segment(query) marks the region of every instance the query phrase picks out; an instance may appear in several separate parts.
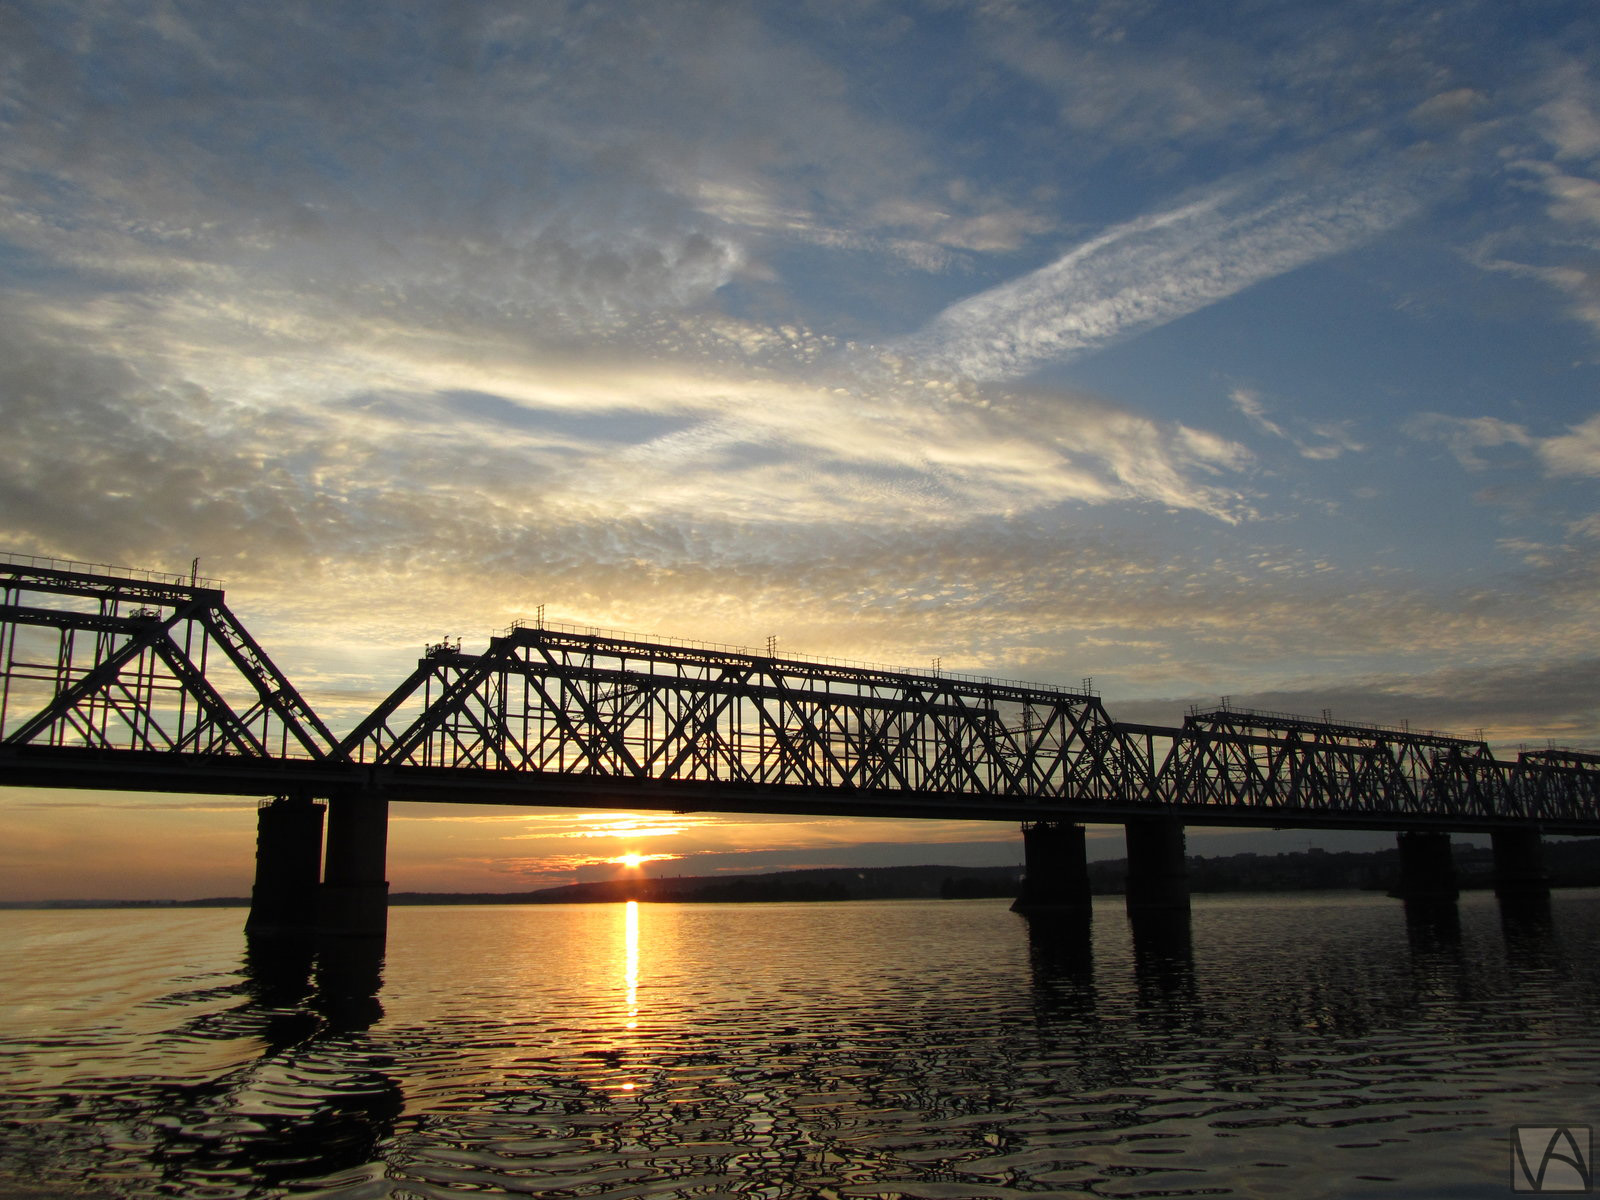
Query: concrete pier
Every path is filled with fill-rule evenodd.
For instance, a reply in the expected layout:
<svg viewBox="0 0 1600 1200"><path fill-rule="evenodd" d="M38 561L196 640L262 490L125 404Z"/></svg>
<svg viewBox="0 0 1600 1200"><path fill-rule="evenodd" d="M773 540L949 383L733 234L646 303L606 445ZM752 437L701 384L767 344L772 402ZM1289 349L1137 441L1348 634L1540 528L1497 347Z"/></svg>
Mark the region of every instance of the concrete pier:
<svg viewBox="0 0 1600 1200"><path fill-rule="evenodd" d="M1187 874L1185 831L1181 820L1174 817L1152 816L1130 821L1125 825L1125 841L1127 853L1126 904L1129 909L1188 909L1190 901Z"/></svg>
<svg viewBox="0 0 1600 1200"><path fill-rule="evenodd" d="M309 933L316 923L318 912L324 809L307 797L279 797L262 805L258 812L256 872L246 930L252 936L275 936Z"/></svg>
<svg viewBox="0 0 1600 1200"><path fill-rule="evenodd" d="M1024 824L1023 828L1025 872L1020 893L1011 911L1030 913L1057 911L1086 912L1091 909L1091 894L1086 862L1085 831L1082 825L1067 822L1042 821Z"/></svg>
<svg viewBox="0 0 1600 1200"><path fill-rule="evenodd" d="M1517 828L1493 831L1492 838L1495 895L1503 899L1519 899L1531 897L1549 897L1549 877L1544 868L1541 836L1536 829Z"/></svg>
<svg viewBox="0 0 1600 1200"><path fill-rule="evenodd" d="M1416 831L1405 831L1397 835L1400 863L1399 882L1392 895L1408 901L1455 901L1459 895L1455 866L1449 835L1445 833Z"/></svg>
<svg viewBox="0 0 1600 1200"><path fill-rule="evenodd" d="M330 799L325 873L322 886L319 932L325 935L382 939L386 936L388 883L386 877L387 799L357 793Z"/></svg>

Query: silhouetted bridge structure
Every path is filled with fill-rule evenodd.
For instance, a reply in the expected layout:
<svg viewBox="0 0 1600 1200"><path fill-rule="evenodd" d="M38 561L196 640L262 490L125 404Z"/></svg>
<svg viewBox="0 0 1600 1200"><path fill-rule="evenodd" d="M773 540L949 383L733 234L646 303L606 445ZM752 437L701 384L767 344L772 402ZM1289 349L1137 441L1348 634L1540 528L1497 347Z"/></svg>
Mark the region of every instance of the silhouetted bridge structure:
<svg viewBox="0 0 1600 1200"><path fill-rule="evenodd" d="M1382 829L1399 831L1403 895L1454 896L1450 832L1490 833L1502 891L1541 891L1540 835L1600 833L1600 755L1550 749L1497 760L1485 742L1435 733L1238 710L1194 711L1176 728L1114 722L1094 693L948 674L903 672L532 625L517 625L476 653L445 642L431 647L408 678L342 738L330 730L226 606L223 591L208 580L15 556L0 565L0 785L275 796L261 811L254 926L307 922L317 908L327 929L381 934L384 925L387 804L398 801L1022 821L1029 869L1022 906L1071 908L1088 904L1082 822L1123 824L1127 829L1129 905L1186 905L1185 825Z"/></svg>

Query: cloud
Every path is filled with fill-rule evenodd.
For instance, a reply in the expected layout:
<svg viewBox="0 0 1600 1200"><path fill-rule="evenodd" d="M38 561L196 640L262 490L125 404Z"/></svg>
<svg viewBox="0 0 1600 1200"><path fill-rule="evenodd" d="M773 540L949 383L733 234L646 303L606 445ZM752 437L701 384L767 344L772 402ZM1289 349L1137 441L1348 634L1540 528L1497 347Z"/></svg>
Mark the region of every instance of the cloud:
<svg viewBox="0 0 1600 1200"><path fill-rule="evenodd" d="M1337 458L1348 452L1358 452L1366 448L1353 438L1344 423L1324 422L1309 425L1309 434L1318 440L1314 442L1289 431L1268 416L1268 409L1258 393L1249 388L1234 388L1228 395L1234 406L1255 428L1271 436L1290 442L1302 457L1311 460L1325 461Z"/></svg>
<svg viewBox="0 0 1600 1200"><path fill-rule="evenodd" d="M1506 446L1529 447L1535 443L1523 426L1493 417L1462 418L1438 413L1423 413L1409 420L1405 431L1413 437L1442 443L1465 469L1476 471L1485 469L1490 463L1478 451Z"/></svg>
<svg viewBox="0 0 1600 1200"><path fill-rule="evenodd" d="M1600 85L1593 75L1591 62L1572 59L1560 63L1550 70L1544 84L1549 99L1539 106L1535 114L1560 159L1584 161L1600 158Z"/></svg>
<svg viewBox="0 0 1600 1200"><path fill-rule="evenodd" d="M1541 437L1532 434L1522 425L1491 417L1460 418L1436 413L1424 413L1410 420L1405 428L1412 436L1444 444L1462 465L1471 471L1483 470L1491 464L1479 451L1504 447L1516 447L1531 451L1551 477L1600 477L1600 413L1569 427L1567 433Z"/></svg>
<svg viewBox="0 0 1600 1200"><path fill-rule="evenodd" d="M618 563L768 559L771 541L739 524L843 528L901 522L928 525L1076 503L1152 502L1235 521L1249 506L1235 479L1250 463L1243 448L1199 429L1140 418L1072 393L987 394L914 375L894 377L849 361L800 377L811 347L801 338L786 358L758 340L763 366L611 356L589 364L549 360L538 348L465 351L429 328L389 325L380 349L346 326L294 332L280 341L320 366L297 381L238 376L253 334L225 314L201 315L198 296L166 311L146 302L141 346L107 347L113 312L64 318L46 305L10 305L0 379L16 422L12 451L0 465L0 495L9 499L0 525L12 544L100 560L206 558L210 569L239 578L270 578L284 563L340 559L390 565L497 561ZM208 324L203 353L180 340ZM258 297L253 313L271 314L272 297ZM691 531L717 529L711 542Z"/></svg>
<svg viewBox="0 0 1600 1200"><path fill-rule="evenodd" d="M1446 27L1426 5L1359 0L1337 9L1298 5L1199 10L1142 2L1064 6L1043 0L1010 0L978 7L973 38L1002 68L1032 85L1026 99L1052 107L1051 133L1069 161L1095 163L1135 149L1143 174L1161 175L1203 163L1235 161L1261 153L1262 148L1298 147L1325 140L1330 131L1420 125L1436 132L1476 117L1534 63L1543 67L1550 49L1513 14L1491 0L1462 0ZM1540 33L1560 29L1581 6L1558 6Z"/></svg>
<svg viewBox="0 0 1600 1200"><path fill-rule="evenodd" d="M1005 254L1051 227L1038 205L931 164L921 139L852 100L848 72L740 14L665 13L644 30L601 7L582 15L491 4L413 28L292 4L274 14L110 8L84 27L76 56L42 34L16 44L30 105L17 109L0 165L18 188L6 231L37 272L12 305L12 387L47 400L2 477L12 542L106 558L202 556L235 578L268 578L282 561L363 562L406 573L470 562L648 564L666 570L702 555L718 565L770 558L767 534L737 527L778 526L809 547L811 528L958 522L1076 505L1152 504L1235 522L1253 515L1247 451L1197 424L1149 420L1092 397L965 389L919 367L893 372L800 320L774 325L714 311L718 293L736 281L770 277L774 240L876 246L891 254ZM1140 274L1193 258L1210 218L1196 208L1109 234L1087 265L1123 260L1134 278L1107 300L1162 315L1195 299L1138 297ZM1247 212L1254 185L1201 202L1242 244L1295 218ZM147 100L87 116L91 76ZM287 72L263 52L283 24L308 48ZM640 58L667 64L660 72L594 70ZM717 138L691 135L709 110L722 114ZM1157 260L1139 269L1141 235ZM324 73L337 86L299 88Z"/></svg>
<svg viewBox="0 0 1600 1200"><path fill-rule="evenodd" d="M495 320L546 341L612 327L638 314L706 310L735 279L796 292L770 260L799 246L835 246L940 271L966 253L1010 249L1054 224L1045 207L940 164L926 135L856 100L851 72L758 13L724 5L672 7L641 23L624 5L487 2L375 22L366 10L288 3L266 11L104 4L90 18L40 6L9 40L0 170L10 202L0 214L0 232L46 274L62 268L130 286L208 280L224 290L282 291L363 308Z"/></svg>
<svg viewBox="0 0 1600 1200"><path fill-rule="evenodd" d="M1533 279L1565 295L1571 317L1600 332L1600 180L1600 85L1589 62L1564 58L1546 70L1530 93L1536 104L1531 115L1534 134L1507 163L1511 179L1546 200L1542 220L1528 220L1482 239L1468 255L1482 269Z"/></svg>
<svg viewBox="0 0 1600 1200"><path fill-rule="evenodd" d="M1537 444L1537 452L1550 474L1558 476L1600 476L1600 413L1571 428L1568 433L1540 440Z"/></svg>
<svg viewBox="0 0 1600 1200"><path fill-rule="evenodd" d="M1558 221L1600 226L1600 180L1570 175L1551 169L1539 171L1543 178L1544 186L1551 199L1550 215Z"/></svg>
<svg viewBox="0 0 1600 1200"><path fill-rule="evenodd" d="M73 810L94 810L112 813L157 813L166 812L217 813L253 816L260 802L253 800L231 800L224 798L210 798L202 800L161 800L144 797L119 802L105 801L72 801L53 798L34 801L22 800L9 802L9 807L50 812Z"/></svg>
<svg viewBox="0 0 1600 1200"><path fill-rule="evenodd" d="M346 725L396 682L423 642L456 632L478 637L541 604L580 622L758 645L775 631L793 648L901 664L944 655L948 664L1054 681L1102 674L1123 682L1215 677L1239 687L1312 643L1339 647L1347 659L1415 652L1414 639L1447 635L1499 654L1515 622L1537 612L1553 644L1569 645L1593 606L1557 611L1518 583L1493 602L1343 571L1324 581L1311 555L1280 570L1247 560L1250 536L1212 546L1183 523L1167 534L1088 532L1080 514L1155 505L1245 530L1259 500L1248 488L1255 459L1238 443L1185 423L1151 420L1073 392L939 381L905 363L820 353L806 331L750 330L750 358L618 356L589 363L494 341L467 349L430 326L389 322L381 342L354 335L360 323L295 334L322 365L291 389L227 377L250 358L219 316L204 354L180 340L191 303L166 313L148 299L140 345L116 346L118 308L68 318L42 302L9 308L0 383L18 415L10 454L0 461L0 533L14 548L157 566L183 566L195 553L264 619L255 631L334 723ZM1521 425L1440 420L1420 428L1469 460L1498 445L1527 452L1534 440ZM1552 440L1552 469L1584 462L1586 429ZM1161 651L1121 651L1160 630ZM1289 430L1256 400L1257 418ZM716 343L738 341L723 318Z"/></svg>
<svg viewBox="0 0 1600 1200"><path fill-rule="evenodd" d="M1421 208L1420 180L1394 171L1377 171L1369 164L1326 171L1318 187L1305 187L1304 166L1222 184L1181 205L1111 227L1043 268L948 307L921 331L898 344L895 349L934 372L949 370L981 381L1016 379L1049 364L1067 361L1137 332L1177 319L1271 277L1357 246L1407 219Z"/></svg>
<svg viewBox="0 0 1600 1200"><path fill-rule="evenodd" d="M1136 145L1149 153L1156 147L1203 144L1224 136L1254 140L1287 118L1267 103L1258 85L1262 69L1276 58L1194 26L1181 30L1182 50L1142 35L1156 18L1147 6L1100 5L1076 10L1032 3L984 5L976 30L982 45L996 59L1053 100L1061 125L1090 135L1082 152L1095 154L1094 141ZM1158 18L1163 22L1182 19L1169 10Z"/></svg>
<svg viewBox="0 0 1600 1200"><path fill-rule="evenodd" d="M1436 731L1464 737L1488 736L1499 754L1514 756L1518 748L1542 748L1547 744L1587 744L1600 732L1600 659L1584 654L1561 662L1512 659L1492 665L1450 666L1419 672L1371 672L1349 680L1229 695L1231 707L1295 714L1319 720L1326 711L1334 720ZM1112 715L1121 720L1178 723L1188 707L1214 708L1219 698L1212 695L1117 706Z"/></svg>
<svg viewBox="0 0 1600 1200"><path fill-rule="evenodd" d="M1272 436L1287 439L1291 436L1279 425L1266 417L1267 409L1260 399L1259 394L1249 389L1237 388L1230 392L1229 397L1233 404L1250 423L1262 431Z"/></svg>
<svg viewBox="0 0 1600 1200"><path fill-rule="evenodd" d="M1464 124L1485 107L1486 99L1481 90L1465 87L1459 87L1432 95L1411 110L1408 117L1412 123L1429 128L1440 128Z"/></svg>

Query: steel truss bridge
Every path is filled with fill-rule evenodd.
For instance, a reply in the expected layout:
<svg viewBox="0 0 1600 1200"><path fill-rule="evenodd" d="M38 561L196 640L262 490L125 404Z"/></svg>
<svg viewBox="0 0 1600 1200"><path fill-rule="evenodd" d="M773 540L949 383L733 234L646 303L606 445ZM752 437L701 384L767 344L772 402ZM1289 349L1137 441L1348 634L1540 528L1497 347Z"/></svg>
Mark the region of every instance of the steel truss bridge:
<svg viewBox="0 0 1600 1200"><path fill-rule="evenodd" d="M1217 708L1172 728L1114 722L1091 692L853 666L522 625L475 654L446 643L431 647L408 678L342 738L331 731L226 606L223 591L208 580L12 556L0 568L0 785L307 797L376 796L391 800L741 812L1089 822L1160 816L1191 824L1487 831L1523 828L1550 834L1600 834L1600 755L1550 749L1498 760L1481 739Z"/></svg>

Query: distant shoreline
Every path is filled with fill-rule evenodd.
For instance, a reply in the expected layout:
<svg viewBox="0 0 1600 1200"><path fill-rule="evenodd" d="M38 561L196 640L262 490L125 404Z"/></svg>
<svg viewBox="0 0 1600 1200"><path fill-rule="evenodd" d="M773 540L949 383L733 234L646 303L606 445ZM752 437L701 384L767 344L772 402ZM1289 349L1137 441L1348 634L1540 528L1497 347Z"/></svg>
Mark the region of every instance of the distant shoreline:
<svg viewBox="0 0 1600 1200"><path fill-rule="evenodd" d="M933 898L959 899L1015 897L1022 873L1019 867L924 866L825 868L729 877L709 876L615 879L509 893L391 893L390 906L424 906L642 902L731 903ZM1189 860L1190 891L1199 894L1356 890L1384 891L1393 885L1398 866L1397 851L1337 852L1313 849L1272 855L1246 853L1210 858L1192 855ZM1600 886L1600 838L1547 843L1544 856L1552 888ZM214 897L188 900L74 899L0 902L0 910L34 910L192 908L248 908L249 897ZM1461 889L1476 890L1492 887L1492 854L1487 848L1459 846L1455 857ZM1115 859L1088 863L1092 890L1099 895L1121 894L1127 860Z"/></svg>

